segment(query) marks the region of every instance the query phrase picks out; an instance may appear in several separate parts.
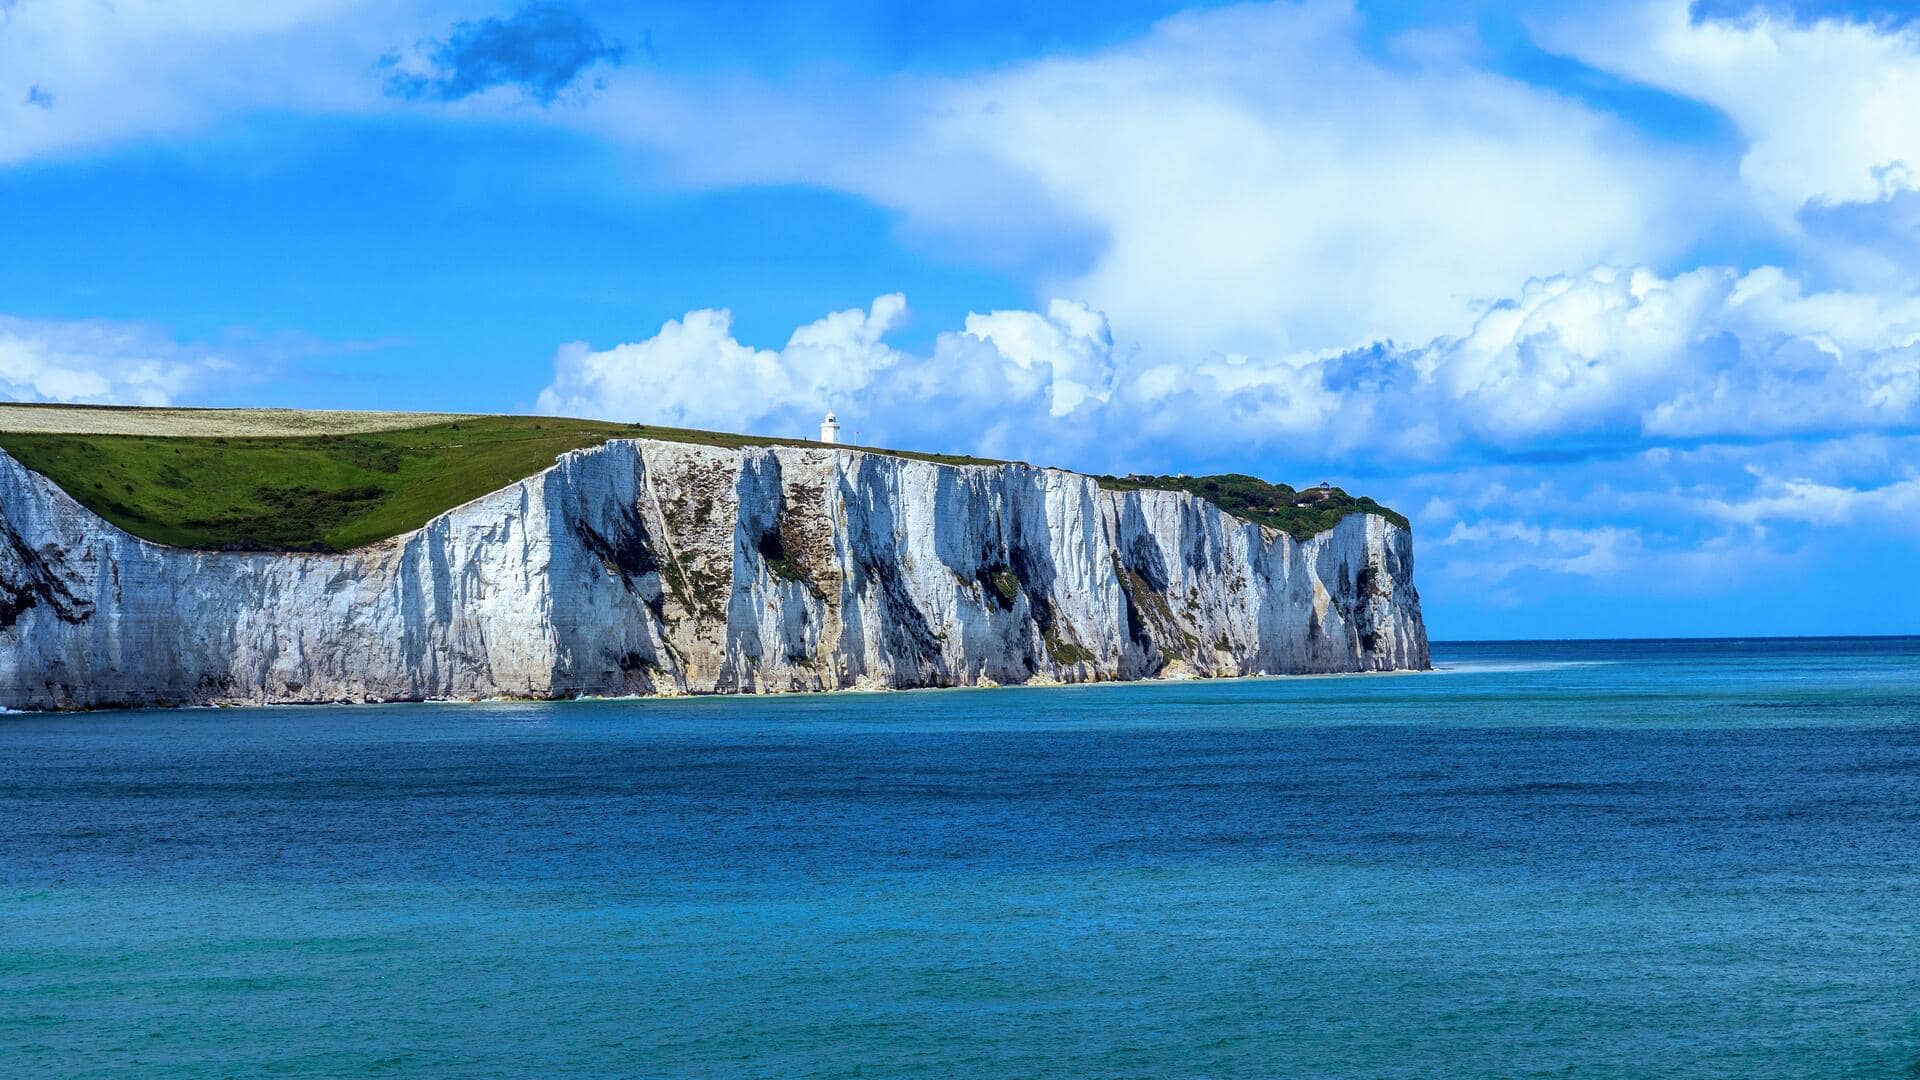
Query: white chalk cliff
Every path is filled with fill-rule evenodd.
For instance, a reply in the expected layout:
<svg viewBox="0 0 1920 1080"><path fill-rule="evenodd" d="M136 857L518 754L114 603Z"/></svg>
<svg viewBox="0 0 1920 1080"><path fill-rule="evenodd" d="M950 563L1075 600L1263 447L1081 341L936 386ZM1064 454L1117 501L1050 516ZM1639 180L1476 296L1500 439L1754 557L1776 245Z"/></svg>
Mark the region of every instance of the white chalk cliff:
<svg viewBox="0 0 1920 1080"><path fill-rule="evenodd" d="M1308 541L1238 519L1184 492L1104 490L1089 476L1016 464L957 466L844 449L793 447L730 449L637 439L566 454L550 469L445 513L408 535L342 554L255 554L182 550L140 541L94 515L49 481L0 452L0 707L33 708L823 690L1424 668L1429 664L1408 533L1379 516L1355 514Z"/></svg>

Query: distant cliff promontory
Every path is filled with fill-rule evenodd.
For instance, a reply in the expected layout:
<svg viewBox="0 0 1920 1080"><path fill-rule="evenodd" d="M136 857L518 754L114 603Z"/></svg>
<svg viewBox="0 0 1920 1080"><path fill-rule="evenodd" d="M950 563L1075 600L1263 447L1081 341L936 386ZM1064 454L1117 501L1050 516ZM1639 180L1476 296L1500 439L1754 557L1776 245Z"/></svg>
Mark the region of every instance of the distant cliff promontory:
<svg viewBox="0 0 1920 1080"><path fill-rule="evenodd" d="M1373 504L1315 508L1321 494L1300 498L1307 519L1243 519L1176 483L1114 481L1016 463L957 463L840 447L624 437L610 429L540 471L439 513L418 527L342 551L235 551L164 545L130 535L9 454L0 452L0 707L29 708L825 690L1405 669L1429 665L1407 528ZM286 510L340 530L380 531L339 514L325 488L304 489ZM203 484L191 474L172 479L165 444L140 476L177 484L183 509ZM89 504L139 517L165 510L125 504L102 484ZM226 519L181 512L168 529L214 528ZM369 484L347 489L380 512ZM401 475L406 458L368 465ZM129 472L121 499L140 489Z"/></svg>

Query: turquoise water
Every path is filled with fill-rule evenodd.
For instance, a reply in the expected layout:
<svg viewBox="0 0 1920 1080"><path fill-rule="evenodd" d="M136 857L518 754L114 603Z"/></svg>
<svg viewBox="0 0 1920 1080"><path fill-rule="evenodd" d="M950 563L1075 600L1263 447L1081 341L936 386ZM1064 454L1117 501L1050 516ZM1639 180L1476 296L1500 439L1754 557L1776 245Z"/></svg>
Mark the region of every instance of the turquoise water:
<svg viewBox="0 0 1920 1080"><path fill-rule="evenodd" d="M1920 1076L1920 639L1770 642L1501 644L1437 646L1438 674L795 698L201 711L0 718L0 1072L23 1075L930 1075L1775 1076Z"/></svg>

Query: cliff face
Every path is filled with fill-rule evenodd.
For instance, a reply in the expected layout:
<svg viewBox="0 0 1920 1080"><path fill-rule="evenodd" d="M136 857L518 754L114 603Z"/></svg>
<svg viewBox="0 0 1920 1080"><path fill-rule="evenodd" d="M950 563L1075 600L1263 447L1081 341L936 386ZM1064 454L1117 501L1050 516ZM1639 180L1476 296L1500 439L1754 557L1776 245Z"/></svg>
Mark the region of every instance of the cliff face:
<svg viewBox="0 0 1920 1080"><path fill-rule="evenodd" d="M1239 520L1183 492L1102 490L1091 477L1022 465L953 466L853 451L787 447L738 450L629 440L566 455L553 468L446 513L410 535L340 555L213 553L156 546L121 532L0 452L0 706L15 708L775 691L1426 668L1429 651L1412 578L1411 536L1380 517L1353 515L1307 542Z"/></svg>

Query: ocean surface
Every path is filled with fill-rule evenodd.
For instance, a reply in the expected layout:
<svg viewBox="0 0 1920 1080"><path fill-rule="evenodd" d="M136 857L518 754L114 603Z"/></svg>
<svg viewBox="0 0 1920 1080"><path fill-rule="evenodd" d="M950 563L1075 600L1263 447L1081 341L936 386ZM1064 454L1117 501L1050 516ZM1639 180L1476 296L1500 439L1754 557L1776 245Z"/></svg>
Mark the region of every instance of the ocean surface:
<svg viewBox="0 0 1920 1080"><path fill-rule="evenodd" d="M1920 639L1437 645L1435 674L745 699L214 710L0 718L0 1074L58 1076L408 1075L943 1076L1920 1076Z"/></svg>

